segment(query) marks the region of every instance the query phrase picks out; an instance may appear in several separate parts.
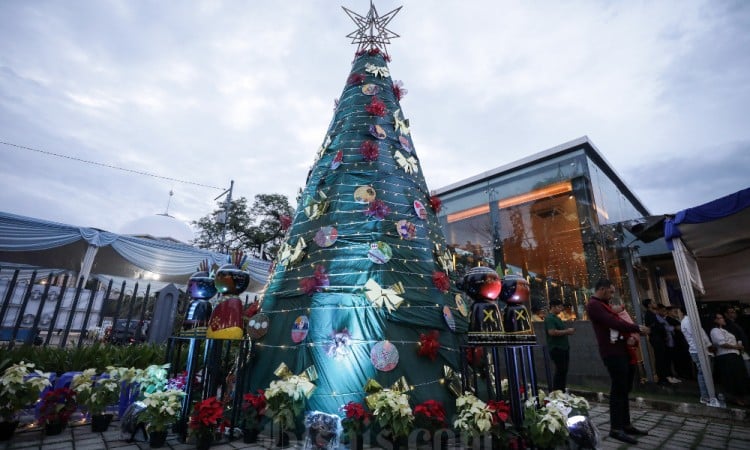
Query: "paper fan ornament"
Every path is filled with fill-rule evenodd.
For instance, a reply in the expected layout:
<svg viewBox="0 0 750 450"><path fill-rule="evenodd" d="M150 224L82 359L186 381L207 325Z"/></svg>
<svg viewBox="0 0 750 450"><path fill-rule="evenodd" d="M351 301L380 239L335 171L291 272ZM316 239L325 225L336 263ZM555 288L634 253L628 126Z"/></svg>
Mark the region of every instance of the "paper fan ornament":
<svg viewBox="0 0 750 450"><path fill-rule="evenodd" d="M371 361L376 369L380 371L387 372L393 370L398 365L399 357L399 353L395 345L388 341L380 341L373 346L370 356Z"/></svg>

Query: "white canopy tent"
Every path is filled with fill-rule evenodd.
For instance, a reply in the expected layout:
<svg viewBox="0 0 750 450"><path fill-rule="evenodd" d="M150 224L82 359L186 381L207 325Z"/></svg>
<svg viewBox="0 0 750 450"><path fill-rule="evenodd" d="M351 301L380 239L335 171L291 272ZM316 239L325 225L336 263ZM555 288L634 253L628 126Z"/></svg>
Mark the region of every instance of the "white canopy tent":
<svg viewBox="0 0 750 450"><path fill-rule="evenodd" d="M671 249L680 282L685 307L693 328L694 336L699 336L702 331L696 301L696 292L707 300L735 300L750 299L750 267L747 263L750 259L750 187L705 204L679 212L675 217L665 221L665 238ZM698 356L705 378L710 397L715 398L715 389L708 354L705 347L698 345Z"/></svg>
<svg viewBox="0 0 750 450"><path fill-rule="evenodd" d="M228 262L227 255L202 249L172 241L127 236L92 228L74 226L0 212L0 262L24 264L52 269L63 269L77 272L79 277L88 278L91 273L102 274L133 279L152 279L184 285L192 273L196 272L201 261L207 260L209 264L222 265ZM248 268L253 284L251 288L262 286L268 277L270 262L252 258Z"/></svg>

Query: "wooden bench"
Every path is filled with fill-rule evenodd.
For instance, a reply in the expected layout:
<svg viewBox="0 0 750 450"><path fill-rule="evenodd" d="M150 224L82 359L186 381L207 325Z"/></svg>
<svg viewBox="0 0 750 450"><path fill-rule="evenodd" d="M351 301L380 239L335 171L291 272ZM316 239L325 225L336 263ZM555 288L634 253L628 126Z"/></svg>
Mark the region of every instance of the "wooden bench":
<svg viewBox="0 0 750 450"><path fill-rule="evenodd" d="M37 328L18 328L15 341L18 342L29 345L39 345L43 344ZM9 342L13 335L13 327L0 327L0 342Z"/></svg>

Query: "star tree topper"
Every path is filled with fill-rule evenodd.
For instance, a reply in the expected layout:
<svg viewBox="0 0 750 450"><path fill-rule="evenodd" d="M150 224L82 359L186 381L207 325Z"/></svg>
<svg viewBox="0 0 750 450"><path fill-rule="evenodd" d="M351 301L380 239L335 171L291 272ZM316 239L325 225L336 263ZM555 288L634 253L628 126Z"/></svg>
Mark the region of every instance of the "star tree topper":
<svg viewBox="0 0 750 450"><path fill-rule="evenodd" d="M357 30L347 35L348 38L352 38L352 44L358 44L357 52L374 48L380 49L384 55L388 56L386 45L390 43L390 39L401 37L387 28L388 23L392 20L402 7L399 7L382 16L379 15L372 1L370 1L370 8L367 15L363 16L342 6L347 15L351 18L358 27Z"/></svg>

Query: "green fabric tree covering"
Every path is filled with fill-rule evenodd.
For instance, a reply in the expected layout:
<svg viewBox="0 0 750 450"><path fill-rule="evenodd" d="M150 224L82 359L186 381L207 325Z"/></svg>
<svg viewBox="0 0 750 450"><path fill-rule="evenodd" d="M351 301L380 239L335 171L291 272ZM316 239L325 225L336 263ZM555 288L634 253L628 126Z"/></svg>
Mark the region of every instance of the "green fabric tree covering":
<svg viewBox="0 0 750 450"><path fill-rule="evenodd" d="M420 166L415 173L408 173L396 163L394 155L397 149L406 157L414 156L401 147L393 113L400 108L390 77L375 76L364 69L367 63L387 68L383 55L366 53L355 58L351 73L365 75L363 83L347 83L327 133L331 144L320 147L286 240L293 248L302 237L307 245L303 260L285 267L278 262L263 297L261 311L270 317L269 333L255 343L249 390L267 387L276 377L273 372L284 361L295 375L314 365L317 371L316 389L308 401L308 409L341 414L340 407L351 401L363 401L365 384L371 377L387 388L403 376L414 389L409 393L412 406L429 399L441 400L450 412L454 409L455 397L442 382L444 364L458 370L460 343L467 328L467 320L457 311L454 297L458 292L452 284L450 292L444 294L433 285L432 274L443 269L436 259L435 243L445 252L446 244L434 211L430 208L429 193ZM384 307L373 307L364 294L364 284L371 278L385 289L401 281L405 290L403 303L391 313ZM388 340L397 347L400 357L397 367L389 372L377 371L370 359L370 350L380 340ZM366 216L368 204L355 201L354 192L359 186L372 186L391 211L382 221ZM348 356L337 361L326 354L333 333L346 328L352 336ZM441 348L435 361L417 354L420 334L438 330ZM311 296L300 288L300 280L312 277L316 267L325 266L331 284ZM373 97L362 92L362 86L369 83L380 87L377 97L385 103L387 111L384 117L375 116L364 110ZM386 264L374 264L367 256L370 244L378 241L386 242L394 253ZM334 226L338 231L338 238L334 245L323 249L314 242L315 233L323 226ZM306 315L310 322L309 334L301 344L295 344L290 337L296 317ZM304 207L321 198L321 191L329 202L327 210L320 218L309 219ZM400 239L395 223L403 219L417 225L416 238L412 240ZM367 139L379 145L379 158L367 163L360 152L360 144ZM456 332L449 330L442 312L445 305L450 307L456 322ZM388 137L380 141L370 134L370 125L381 125ZM417 199L427 208L427 220L418 218L412 205ZM334 170L331 163L339 150L343 151L343 163Z"/></svg>

